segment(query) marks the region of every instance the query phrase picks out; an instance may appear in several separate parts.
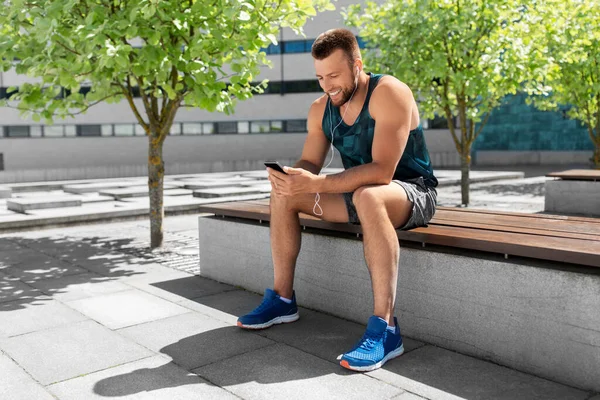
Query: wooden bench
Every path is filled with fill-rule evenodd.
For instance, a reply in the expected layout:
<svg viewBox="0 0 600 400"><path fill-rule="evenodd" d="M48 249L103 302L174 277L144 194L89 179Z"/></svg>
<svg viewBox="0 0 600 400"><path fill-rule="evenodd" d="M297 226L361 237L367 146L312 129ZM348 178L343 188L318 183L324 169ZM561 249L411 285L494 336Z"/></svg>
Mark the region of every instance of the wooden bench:
<svg viewBox="0 0 600 400"><path fill-rule="evenodd" d="M408 231L396 231L401 244L396 310L404 335L446 348L587 390L600 391L600 219L566 216L525 214L439 207L429 226ZM301 215L300 222L305 229L295 275L295 288L299 305L364 323L372 313L372 297L370 277L364 261L360 226L329 223L308 215ZM203 276L260 293L272 286L273 276L268 223L270 219L268 200L203 205L199 210L210 215L199 217L200 272ZM256 305L247 304L248 311Z"/></svg>
<svg viewBox="0 0 600 400"><path fill-rule="evenodd" d="M555 213L578 214L588 216L600 217L600 170L575 170L577 169L551 173L546 176L556 179L546 181L545 186L545 211Z"/></svg>
<svg viewBox="0 0 600 400"><path fill-rule="evenodd" d="M516 213L442 207L438 207L435 215L428 227L418 228L408 231L396 230L399 240L452 247L493 253L537 259L571 263L600 268L600 219L568 216ZM239 218L257 221L270 221L269 199L205 205L200 207L200 212L210 213L218 216ZM357 225L332 223L323 221L313 216L301 214L301 225L327 231L362 234L361 226Z"/></svg>

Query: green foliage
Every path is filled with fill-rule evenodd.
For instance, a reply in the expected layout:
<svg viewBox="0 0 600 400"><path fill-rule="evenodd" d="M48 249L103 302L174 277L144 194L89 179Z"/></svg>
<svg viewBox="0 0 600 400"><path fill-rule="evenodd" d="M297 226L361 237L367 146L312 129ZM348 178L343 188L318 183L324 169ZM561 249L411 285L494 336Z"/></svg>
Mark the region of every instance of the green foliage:
<svg viewBox="0 0 600 400"><path fill-rule="evenodd" d="M535 106L543 110L556 110L561 105L569 105L567 115L582 122L587 126L590 137L596 148L595 159L596 166L600 169L600 0L572 0L566 3L553 0L546 0L538 9L541 29L537 31L536 43L538 44L538 51L549 63L548 73L527 85L527 92L533 95L532 100Z"/></svg>
<svg viewBox="0 0 600 400"><path fill-rule="evenodd" d="M407 84L416 94L423 117L432 118L435 114L445 116L448 120L457 149L463 157L467 158L472 144L485 124L486 118L506 95L516 93L522 83L536 73L543 73L544 60L529 57L532 46L530 32L533 16L523 2L511 0L388 0L380 5L369 0L364 7L357 5L349 7L345 16L349 24L360 29L360 34L368 43L370 48L365 55L366 63L370 69L394 75ZM456 135L451 119L458 116L461 122L461 133Z"/></svg>
<svg viewBox="0 0 600 400"><path fill-rule="evenodd" d="M319 10L333 9L328 0L193 0L185 1L163 0L111 0L107 1L51 0L5 1L0 9L0 68L5 71L15 67L17 73L37 78L38 83L22 85L13 99L19 102L19 109L36 119L68 116L83 111L100 101L118 102L127 98L137 118L149 134L158 135L163 141L179 106L199 107L211 111L232 112L237 99L244 100L263 88L250 85L260 73L260 65L269 64L261 48L275 42L279 27L288 27L301 34L303 24ZM146 120L136 106L131 94L135 86L140 86ZM82 85L91 86L91 91L85 95L78 92ZM63 87L71 93L63 98L57 97Z"/></svg>

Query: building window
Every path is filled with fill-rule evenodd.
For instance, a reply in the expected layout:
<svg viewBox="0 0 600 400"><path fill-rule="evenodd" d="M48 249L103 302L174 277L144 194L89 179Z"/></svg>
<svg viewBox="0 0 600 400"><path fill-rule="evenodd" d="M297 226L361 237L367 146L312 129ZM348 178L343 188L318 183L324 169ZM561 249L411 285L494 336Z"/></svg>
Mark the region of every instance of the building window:
<svg viewBox="0 0 600 400"><path fill-rule="evenodd" d="M64 127L64 132L65 136L69 137L73 137L77 136L76 126L74 125L67 125L65 126Z"/></svg>
<svg viewBox="0 0 600 400"><path fill-rule="evenodd" d="M281 121L271 121L270 130L272 132L279 133L283 132L283 122Z"/></svg>
<svg viewBox="0 0 600 400"><path fill-rule="evenodd" d="M222 134L233 134L237 133L237 123L235 122L218 122L217 125L217 133Z"/></svg>
<svg viewBox="0 0 600 400"><path fill-rule="evenodd" d="M434 118L428 121L428 125L429 129L449 129L449 126L447 120L445 116L440 116L436 115ZM456 118L453 118L454 125L455 127L457 126L457 122Z"/></svg>
<svg viewBox="0 0 600 400"><path fill-rule="evenodd" d="M134 126L131 124L116 124L118 125L114 125L114 132L115 136L133 136L134 132Z"/></svg>
<svg viewBox="0 0 600 400"><path fill-rule="evenodd" d="M283 53L303 53L307 52L306 47L307 49L306 41L302 40L297 40L299 41L293 40L295 41L291 41L283 42Z"/></svg>
<svg viewBox="0 0 600 400"><path fill-rule="evenodd" d="M5 136L8 137L30 137L30 127L27 125L24 125L20 126L6 126L5 129Z"/></svg>
<svg viewBox="0 0 600 400"><path fill-rule="evenodd" d="M170 129L169 135L180 135L182 134L182 130L181 123L173 123Z"/></svg>
<svg viewBox="0 0 600 400"><path fill-rule="evenodd" d="M290 120L286 121L286 132L307 132L307 121L302 119L298 120Z"/></svg>
<svg viewBox="0 0 600 400"><path fill-rule="evenodd" d="M51 126L44 126L44 137L63 137L64 135L64 125L55 125Z"/></svg>
<svg viewBox="0 0 600 400"><path fill-rule="evenodd" d="M245 121L241 121L237 123L238 134L245 134L249 133L250 129L250 125L249 122Z"/></svg>
<svg viewBox="0 0 600 400"><path fill-rule="evenodd" d="M200 123L183 123L183 128L182 126L183 131L183 135L201 135L202 133L202 124Z"/></svg>
<svg viewBox="0 0 600 400"><path fill-rule="evenodd" d="M299 81L284 81L284 93L306 93L317 92L321 91L320 85L317 80L303 80Z"/></svg>
<svg viewBox="0 0 600 400"><path fill-rule="evenodd" d="M262 51L263 51L268 55L272 55L281 54L281 47L278 43L278 45L270 44L267 48L263 48Z"/></svg>
<svg viewBox="0 0 600 400"><path fill-rule="evenodd" d="M135 136L145 136L146 134L145 130L144 129L140 124L136 124L135 127L135 131L134 129Z"/></svg>
<svg viewBox="0 0 600 400"><path fill-rule="evenodd" d="M204 123L202 124L203 128L203 134L213 134L215 129L214 127L214 123Z"/></svg>
<svg viewBox="0 0 600 400"><path fill-rule="evenodd" d="M30 127L30 137L42 137L43 135L43 129L41 125L35 125Z"/></svg>
<svg viewBox="0 0 600 400"><path fill-rule="evenodd" d="M251 133L266 133L270 131L270 122L268 121L252 121L251 124Z"/></svg>
<svg viewBox="0 0 600 400"><path fill-rule="evenodd" d="M102 134L102 129L101 125L77 125L77 136L85 137L94 136L105 136L103 135Z"/></svg>

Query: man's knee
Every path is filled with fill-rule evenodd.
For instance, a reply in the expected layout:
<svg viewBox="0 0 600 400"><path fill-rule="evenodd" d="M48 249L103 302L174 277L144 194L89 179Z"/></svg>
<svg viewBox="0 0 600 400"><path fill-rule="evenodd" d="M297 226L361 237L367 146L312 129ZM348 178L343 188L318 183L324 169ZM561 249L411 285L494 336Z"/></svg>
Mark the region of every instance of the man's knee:
<svg viewBox="0 0 600 400"><path fill-rule="evenodd" d="M356 209L359 216L371 213L380 211L384 211L384 203L379 194L378 196L378 186L364 186L357 189L354 193L352 199Z"/></svg>
<svg viewBox="0 0 600 400"><path fill-rule="evenodd" d="M299 212L298 206L298 202L296 201L294 196L284 196L276 194L272 189L271 193L269 205L271 210L275 209L280 210Z"/></svg>

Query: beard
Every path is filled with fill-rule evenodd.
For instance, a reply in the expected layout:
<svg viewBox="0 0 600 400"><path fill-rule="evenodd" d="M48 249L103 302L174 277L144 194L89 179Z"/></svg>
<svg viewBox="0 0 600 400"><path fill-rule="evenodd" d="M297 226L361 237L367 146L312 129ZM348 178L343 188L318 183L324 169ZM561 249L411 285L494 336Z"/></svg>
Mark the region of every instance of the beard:
<svg viewBox="0 0 600 400"><path fill-rule="evenodd" d="M354 87L349 87L351 88L345 87L347 88L342 88L341 95L342 96L338 98L340 99L333 100L329 94L328 95L330 99L332 105L336 107L340 107L347 103L350 99L352 96L354 91Z"/></svg>

